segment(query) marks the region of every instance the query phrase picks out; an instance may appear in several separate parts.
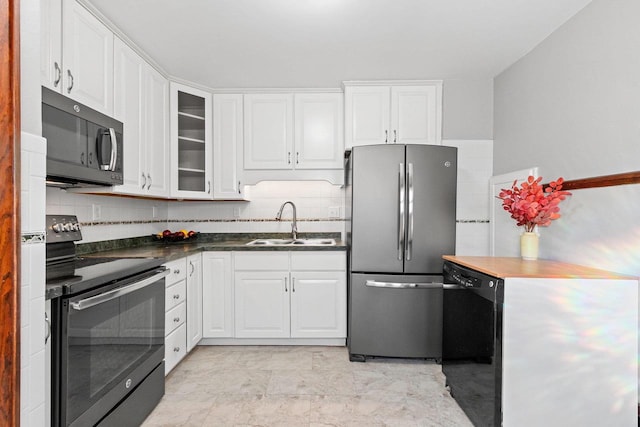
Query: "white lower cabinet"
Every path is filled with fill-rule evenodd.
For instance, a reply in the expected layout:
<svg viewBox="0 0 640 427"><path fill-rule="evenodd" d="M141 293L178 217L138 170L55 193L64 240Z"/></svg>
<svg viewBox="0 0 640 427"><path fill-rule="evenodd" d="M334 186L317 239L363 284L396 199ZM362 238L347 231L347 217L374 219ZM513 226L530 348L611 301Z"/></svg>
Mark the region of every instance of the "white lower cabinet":
<svg viewBox="0 0 640 427"><path fill-rule="evenodd" d="M202 253L198 253L190 256L186 259L187 267L187 276L186 280L187 296L187 310L186 314L187 318L187 352L190 352L199 342L202 338L203 327L202 320L203 313L202 298Z"/></svg>
<svg viewBox="0 0 640 427"><path fill-rule="evenodd" d="M234 337L233 310L233 285L232 252L224 251L216 252L202 252L203 290L202 300L203 310L202 318L203 330L203 338L230 338Z"/></svg>
<svg viewBox="0 0 640 427"><path fill-rule="evenodd" d="M183 258L165 263L170 272L165 281L165 376L169 373L195 345L202 337L202 285L202 274L200 258L200 253L187 258Z"/></svg>
<svg viewBox="0 0 640 427"><path fill-rule="evenodd" d="M307 252L236 252L234 282L235 338L346 338L346 283L345 252L308 251Z"/></svg>

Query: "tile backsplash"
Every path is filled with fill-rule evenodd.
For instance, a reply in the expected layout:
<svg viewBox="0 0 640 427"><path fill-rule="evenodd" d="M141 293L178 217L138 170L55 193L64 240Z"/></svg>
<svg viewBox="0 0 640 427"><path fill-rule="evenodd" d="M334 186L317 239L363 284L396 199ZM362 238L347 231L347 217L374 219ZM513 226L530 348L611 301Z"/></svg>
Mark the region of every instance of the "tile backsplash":
<svg viewBox="0 0 640 427"><path fill-rule="evenodd" d="M297 208L298 228L300 232L344 232L345 195L344 188L324 181L265 181L245 188L245 194L250 201L174 201L152 200L124 197L83 194L47 187L47 214L75 214L82 223L83 243L149 235L167 228L172 230L185 229L209 233L266 232L290 232L292 214L290 205L285 208L282 221L274 221L281 204L289 200L294 202ZM461 255L488 255L489 178L492 174L492 141L478 140L447 140L442 144L458 147L457 232L456 252Z"/></svg>

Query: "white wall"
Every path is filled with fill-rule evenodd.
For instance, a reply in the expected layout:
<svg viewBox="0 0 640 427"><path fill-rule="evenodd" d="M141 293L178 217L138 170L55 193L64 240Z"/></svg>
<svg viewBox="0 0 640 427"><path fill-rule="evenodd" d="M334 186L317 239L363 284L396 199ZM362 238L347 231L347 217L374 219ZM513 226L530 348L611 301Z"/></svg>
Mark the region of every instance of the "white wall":
<svg viewBox="0 0 640 427"><path fill-rule="evenodd" d="M531 52L495 79L494 173L498 174L537 165L545 180L563 176L569 179L640 170L639 142L640 138L640 27L638 23L640 4L637 0L595 0ZM541 230L540 253L542 258L560 260L640 276L640 185L577 190L560 206L563 217ZM511 221L505 213L502 220Z"/></svg>

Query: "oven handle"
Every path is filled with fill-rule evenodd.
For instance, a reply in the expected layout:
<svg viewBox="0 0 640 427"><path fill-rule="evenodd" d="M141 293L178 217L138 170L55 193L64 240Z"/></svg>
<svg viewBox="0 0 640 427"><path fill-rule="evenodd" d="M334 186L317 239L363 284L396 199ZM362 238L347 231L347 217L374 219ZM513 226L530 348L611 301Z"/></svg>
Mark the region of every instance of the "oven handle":
<svg viewBox="0 0 640 427"><path fill-rule="evenodd" d="M162 268L157 274L127 286L119 288L75 302L70 303L70 306L74 309L79 311L101 304L120 297L145 287L154 283L168 275L171 271L167 268Z"/></svg>
<svg viewBox="0 0 640 427"><path fill-rule="evenodd" d="M387 282L383 282L368 280L364 283L367 287L390 288L398 289L417 288L433 288L433 289L437 288L442 289L443 283L436 282L422 283L405 283Z"/></svg>

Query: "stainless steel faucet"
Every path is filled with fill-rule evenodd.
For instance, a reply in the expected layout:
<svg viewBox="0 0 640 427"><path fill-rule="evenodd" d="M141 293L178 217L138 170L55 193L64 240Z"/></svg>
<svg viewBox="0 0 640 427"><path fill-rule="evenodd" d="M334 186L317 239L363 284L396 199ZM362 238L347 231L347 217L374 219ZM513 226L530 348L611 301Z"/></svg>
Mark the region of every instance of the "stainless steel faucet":
<svg viewBox="0 0 640 427"><path fill-rule="evenodd" d="M290 204L292 208L293 212L292 227L292 237L294 240L297 239L297 217L296 208L295 204L291 201L285 201L281 206L276 216L276 221L281 221L282 214L284 207L288 204Z"/></svg>

